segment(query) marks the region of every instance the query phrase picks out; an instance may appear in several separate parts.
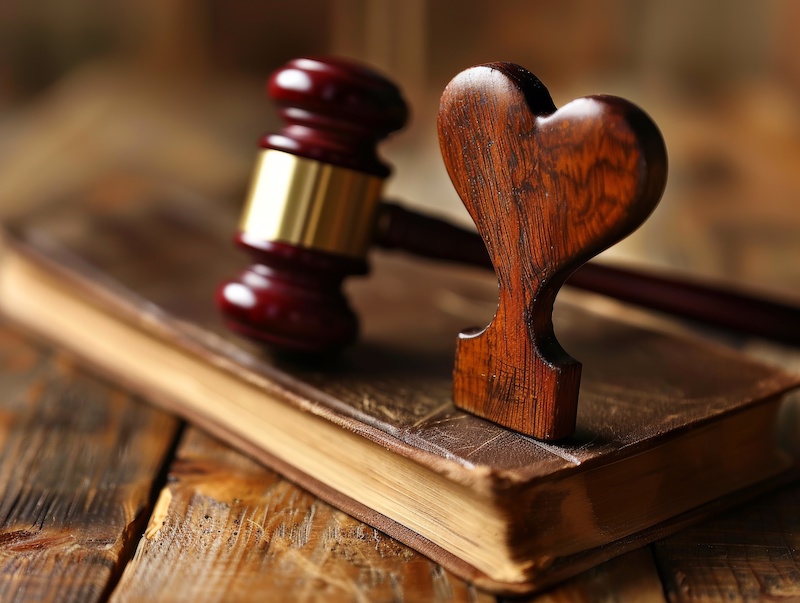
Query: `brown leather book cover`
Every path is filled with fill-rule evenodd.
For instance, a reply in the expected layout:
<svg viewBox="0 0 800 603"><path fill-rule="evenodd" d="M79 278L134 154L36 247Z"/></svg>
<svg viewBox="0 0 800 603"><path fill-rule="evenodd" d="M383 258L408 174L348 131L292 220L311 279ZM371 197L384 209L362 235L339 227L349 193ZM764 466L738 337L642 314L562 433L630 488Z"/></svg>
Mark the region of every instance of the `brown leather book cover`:
<svg viewBox="0 0 800 603"><path fill-rule="evenodd" d="M101 370L279 470L324 499L415 548L464 577L496 592L522 592L545 586L669 532L782 479L797 466L789 444L797 435L777 430L784 392L798 385L797 378L712 345L641 328L559 301L556 310L556 332L565 349L584 364L576 435L567 441L547 445L459 411L451 403L451 375L456 334L464 328L488 323L494 310L496 287L492 274L379 253L372 258L372 275L348 283L348 292L362 320L361 342L331 361L311 363L284 360L226 331L212 301L216 285L248 262L230 243L239 208L149 190L141 196L99 193L22 218L7 227L0 271L0 306L13 318L93 362Z"/></svg>

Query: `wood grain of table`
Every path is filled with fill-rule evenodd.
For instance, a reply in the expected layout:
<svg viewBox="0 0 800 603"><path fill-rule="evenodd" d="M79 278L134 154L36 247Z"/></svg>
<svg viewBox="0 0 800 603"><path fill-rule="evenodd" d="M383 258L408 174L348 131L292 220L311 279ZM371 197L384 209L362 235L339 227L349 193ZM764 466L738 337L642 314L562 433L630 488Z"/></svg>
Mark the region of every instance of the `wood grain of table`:
<svg viewBox="0 0 800 603"><path fill-rule="evenodd" d="M0 601L150 602L155 601L297 601L310 602L435 601L487 603L498 599L478 590L402 544L335 509L243 455L95 375L71 357L5 325L0 325L0 542ZM613 559L547 592L520 599L526 602L800 600L800 484L796 483L655 544Z"/></svg>
<svg viewBox="0 0 800 603"><path fill-rule="evenodd" d="M84 602L105 600L134 549L151 511L152 490L170 456L179 428L179 421L121 390L92 376L70 357L48 347L36 345L19 333L0 327L0 445L3 451L0 466L0 598L3 602L60 601Z"/></svg>

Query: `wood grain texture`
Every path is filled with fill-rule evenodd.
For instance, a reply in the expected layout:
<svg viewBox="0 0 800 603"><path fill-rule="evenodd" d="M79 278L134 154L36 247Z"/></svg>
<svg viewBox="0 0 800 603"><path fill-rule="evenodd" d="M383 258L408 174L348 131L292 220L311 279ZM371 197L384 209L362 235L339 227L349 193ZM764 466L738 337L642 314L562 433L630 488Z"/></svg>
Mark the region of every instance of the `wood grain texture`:
<svg viewBox="0 0 800 603"><path fill-rule="evenodd" d="M669 600L675 602L724 601L800 601L800 483L796 483L777 492L764 496L742 508L732 511L659 542L653 547Z"/></svg>
<svg viewBox="0 0 800 603"><path fill-rule="evenodd" d="M557 110L542 83L526 70L507 62L469 68L452 80L442 96L439 113L439 137L446 166L455 187L474 220L492 258L499 284L499 303L492 324L480 331L463 332L459 338L454 375L454 403L463 409L526 434L545 440L564 439L574 433L581 366L561 348L553 332L552 313L555 296L569 275L582 263L635 230L651 212L660 198L666 179L666 151L658 129L640 109L622 99L604 96L581 98Z"/></svg>
<svg viewBox="0 0 800 603"><path fill-rule="evenodd" d="M103 600L127 561L138 534L149 516L151 490L177 434L178 422L166 414L140 402L127 393L92 377L66 356L34 344L0 324L0 451L0 600L6 602L71 601L83 603Z"/></svg>
<svg viewBox="0 0 800 603"><path fill-rule="evenodd" d="M479 592L429 560L387 536L333 508L274 473L194 429L188 429L180 447L155 512L133 558L111 599L113 603L185 601L226 601L349 602L412 601L489 603L495 599Z"/></svg>
<svg viewBox="0 0 800 603"><path fill-rule="evenodd" d="M661 581L649 547L644 547L617 557L585 572L544 593L518 600L517 603L602 603L616 601L624 602L628 601L640 603L666 603Z"/></svg>

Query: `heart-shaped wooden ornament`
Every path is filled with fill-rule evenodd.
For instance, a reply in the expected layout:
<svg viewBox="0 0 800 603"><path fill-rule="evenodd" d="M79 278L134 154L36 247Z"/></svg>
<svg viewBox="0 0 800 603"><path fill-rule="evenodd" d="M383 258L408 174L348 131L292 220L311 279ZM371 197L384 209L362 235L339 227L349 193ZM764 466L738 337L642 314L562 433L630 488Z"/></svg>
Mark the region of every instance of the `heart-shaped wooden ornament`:
<svg viewBox="0 0 800 603"><path fill-rule="evenodd" d="M563 350L553 333L552 312L555 295L570 274L584 262L631 233L647 218L659 201L666 182L666 153L663 139L653 121L634 104L613 96L595 96L578 99L557 110L545 86L527 70L510 63L494 63L470 68L453 79L442 96L438 119L441 150L450 178L484 239L499 281L499 303L493 322L484 329L460 334L454 373L454 402L458 407L521 432L547 441L570 437L575 427L581 365Z"/></svg>

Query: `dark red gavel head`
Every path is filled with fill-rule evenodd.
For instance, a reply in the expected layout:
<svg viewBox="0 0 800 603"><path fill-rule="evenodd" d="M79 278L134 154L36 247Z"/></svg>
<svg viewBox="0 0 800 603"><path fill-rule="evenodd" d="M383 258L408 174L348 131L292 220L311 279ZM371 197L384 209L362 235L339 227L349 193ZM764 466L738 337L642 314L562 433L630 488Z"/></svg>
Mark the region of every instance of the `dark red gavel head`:
<svg viewBox="0 0 800 603"><path fill-rule="evenodd" d="M357 339L358 320L340 289L345 276L368 272L366 254L373 237L382 182L391 171L377 156L376 143L404 125L409 111L396 85L360 64L338 59L299 58L289 62L273 74L267 83L268 96L274 101L285 124L279 132L265 135L260 142L261 149L235 243L251 256L253 264L237 277L220 284L216 300L230 329L284 351L325 353L339 349Z"/></svg>

